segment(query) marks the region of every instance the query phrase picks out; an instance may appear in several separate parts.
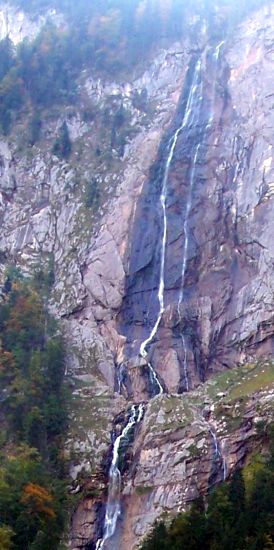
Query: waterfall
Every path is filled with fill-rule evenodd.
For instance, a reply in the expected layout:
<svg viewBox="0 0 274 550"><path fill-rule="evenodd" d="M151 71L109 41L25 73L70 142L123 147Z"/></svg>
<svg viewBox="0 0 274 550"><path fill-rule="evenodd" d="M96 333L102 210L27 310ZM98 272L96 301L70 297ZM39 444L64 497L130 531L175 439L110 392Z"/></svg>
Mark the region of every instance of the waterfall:
<svg viewBox="0 0 274 550"><path fill-rule="evenodd" d="M220 50L223 45L224 45L225 41L223 40L216 46L215 51L214 58L215 56L216 61L219 61L220 55ZM215 77L215 84L216 82L216 75Z"/></svg>
<svg viewBox="0 0 274 550"><path fill-rule="evenodd" d="M220 459L221 455L220 451L216 434L212 429L213 428L209 428L209 432L211 435L213 439L215 453L215 457Z"/></svg>
<svg viewBox="0 0 274 550"><path fill-rule="evenodd" d="M184 297L185 279L188 259L189 237L189 217L192 207L193 189L195 181L195 176L199 153L202 143L203 133L201 139L195 146L193 160L191 164L189 188L183 226L184 234L184 243L182 267L181 278L181 288L177 308L180 321L181 317L180 307ZM213 86L212 101L212 106L206 126L206 130L211 128L214 118L214 108L216 96L217 71L220 54L220 50L225 41L223 41L218 44L214 50L213 57L215 64L214 82ZM182 331L181 338L183 347L184 357L183 366L186 391L189 391L189 381L187 363L187 350L185 334ZM201 103L202 93L202 84L200 84L198 107L196 118L197 123L199 123ZM194 114L193 112L192 123L194 120Z"/></svg>
<svg viewBox="0 0 274 550"><path fill-rule="evenodd" d="M220 51L222 47L225 42L223 41L222 41L215 47L213 56L215 63L215 70L213 79L214 83L212 98L212 103L211 101L212 107L210 113L209 120L207 125L207 129L211 127L214 119L214 108L216 99L217 91L217 76L218 64L220 56Z"/></svg>
<svg viewBox="0 0 274 550"><path fill-rule="evenodd" d="M225 440L223 440L220 448L222 449L221 453L222 461L223 479L223 481L226 481L227 477L228 469L227 464L226 455L224 451L225 451Z"/></svg>
<svg viewBox="0 0 274 550"><path fill-rule="evenodd" d="M165 262L165 256L167 236L167 215L166 210L167 186L170 168L173 158L179 135L184 128L191 126L194 120L195 113L193 108L196 98L197 89L200 93L201 81L201 60L199 59L196 63L192 85L190 90L182 123L177 129L171 139L168 146L169 151L165 167L160 198L160 202L163 216L163 230L161 252L160 272L158 292L159 310L156 321L147 339L142 342L140 348L140 355L145 358L147 355L147 347L156 335L164 310L164 290L165 286L164 282ZM155 381L155 387L159 387L157 393L163 393L163 389L151 364L149 364L149 368Z"/></svg>
<svg viewBox="0 0 274 550"><path fill-rule="evenodd" d="M179 316L179 319L181 319L180 306L184 296L184 286L185 278L188 256L189 234L188 226L189 222L189 215L191 210L192 202L192 193L194 182L196 165L200 147L200 143L196 147L194 158L191 169L189 191L187 202L186 209L185 217L183 226L185 238L184 243L183 258L181 278L181 289L178 302L177 308ZM183 331L181 337L184 353L184 361L183 365L186 391L189 391L189 382L187 368L187 350L185 336Z"/></svg>
<svg viewBox="0 0 274 550"><path fill-rule="evenodd" d="M118 364L116 368L116 377L117 381L116 385L118 393L120 394L122 393L122 389L124 385L125 377L125 369L123 364L121 363L122 364Z"/></svg>
<svg viewBox="0 0 274 550"><path fill-rule="evenodd" d="M153 391L154 396L156 395L163 394L163 387L160 382L156 373L151 364L152 363L148 363L149 373L149 378ZM145 355L142 356L145 357Z"/></svg>
<svg viewBox="0 0 274 550"><path fill-rule="evenodd" d="M227 476L227 467L225 459L222 454L218 441L216 434L210 426L209 428L209 432L211 435L213 440L215 453L215 458L221 461L222 467L222 477L223 481L225 481Z"/></svg>
<svg viewBox="0 0 274 550"><path fill-rule="evenodd" d="M108 494L104 523L103 533L103 537L96 542L96 550L103 550L106 541L114 535L116 528L117 521L121 512L120 507L121 479L121 473L119 469L119 459L121 447L123 443L127 438L130 432L134 427L137 424L142 420L144 412L144 407L144 404L134 405L131 408L129 419L120 436L117 437L113 446L111 466L109 471Z"/></svg>
<svg viewBox="0 0 274 550"><path fill-rule="evenodd" d="M182 122L173 134L167 145L167 156L161 186L160 203L162 219L162 231L160 253L160 260L159 279L157 296L159 305L156 320L145 340L141 342L139 352L141 357L147 358L148 354L147 348L152 342L157 333L165 308L165 302L164 298L165 288L166 247L167 243L167 197L169 176L179 136L183 130L188 135L192 128L197 129L201 123L201 108L203 100L202 61L198 59L195 65L191 84L187 99ZM115 439L112 452L112 458L109 473L108 495L105 513L102 538L96 542L96 550L102 550L107 542L115 533L118 519L121 513L120 497L121 493L121 473L119 467L119 458L121 450L131 431L142 420L144 413L144 404L131 406L129 418L120 436ZM188 192L186 202L183 226L184 236L184 242L181 275L181 287L177 306L179 315L181 304L184 298L185 284L185 279L187 268L190 236L189 227L189 220L192 204L197 164L199 160L200 150L206 130L212 124L214 117L214 107L216 91L217 65L219 61L220 49L223 43L219 43L214 50L213 57L216 67L214 79L211 90L213 108L209 109L207 121L203 127L202 135L198 134L197 141L191 151L192 159L190 167ZM151 362L148 362L149 378L155 396L163 393L164 389ZM222 462L224 480L226 475L226 464L221 453L216 435L213 429L207 426L214 443L215 456ZM184 353L184 372L186 389L189 390L189 385L187 365L187 346L185 334L183 332L181 336ZM123 382L123 368L118 366L117 373L118 389L121 393Z"/></svg>
<svg viewBox="0 0 274 550"><path fill-rule="evenodd" d="M189 235L189 215L191 210L192 204L192 192L195 178L195 174L198 155L201 144L199 143L196 147L193 162L191 167L190 178L189 191L187 200L186 209L183 227L184 231L185 240L184 241L183 260L182 264L181 281L181 290L179 295L178 306L178 311L184 295L184 286L186 270L188 257Z"/></svg>

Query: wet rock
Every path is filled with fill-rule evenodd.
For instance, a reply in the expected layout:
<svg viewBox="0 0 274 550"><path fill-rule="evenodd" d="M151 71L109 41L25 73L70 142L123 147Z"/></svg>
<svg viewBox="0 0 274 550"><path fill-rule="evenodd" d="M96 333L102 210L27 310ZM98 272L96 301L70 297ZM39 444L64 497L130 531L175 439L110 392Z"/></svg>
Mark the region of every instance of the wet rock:
<svg viewBox="0 0 274 550"><path fill-rule="evenodd" d="M271 65L265 44L271 44L273 12L264 7L240 25L232 41L228 40L221 46L218 69L214 68L214 58L209 46L202 58L205 86L199 125L180 132L169 175L166 207L167 221L167 246L165 252L165 309L157 333L150 346L154 369L162 376L168 389L173 392L176 379L177 391L184 391L184 357L186 353L191 387L223 368L231 368L243 361L255 360L273 353L273 279L272 274L273 252L272 193L273 171L272 139L271 80ZM159 310L158 292L163 220L159 199L164 170L167 160L169 134L164 136L157 157L136 208L131 237L129 272L126 281L126 291L120 316L121 331L128 337L124 353L130 355L133 341L135 349L149 334L156 321ZM186 78L174 126L179 127L191 80L191 69ZM191 176L194 178L192 200L186 226L186 207ZM203 126L207 110L213 97L212 127ZM182 266L187 253L183 303L179 304L182 280ZM197 142L200 146L196 164L192 164ZM206 70L210 72L215 83L207 81ZM182 349L182 334L184 334L186 349ZM188 244L185 251L186 227ZM166 369L167 356L171 367Z"/></svg>

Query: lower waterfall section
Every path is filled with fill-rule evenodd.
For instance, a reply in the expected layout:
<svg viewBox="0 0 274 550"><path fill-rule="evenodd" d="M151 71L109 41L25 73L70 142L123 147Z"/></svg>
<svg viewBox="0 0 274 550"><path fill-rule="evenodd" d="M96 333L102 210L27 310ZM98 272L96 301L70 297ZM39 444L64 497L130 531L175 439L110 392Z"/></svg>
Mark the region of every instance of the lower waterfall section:
<svg viewBox="0 0 274 550"><path fill-rule="evenodd" d="M149 376L149 380L152 388L152 392L153 396L160 394L160 395L164 393L164 390L155 371L152 366L151 363L148 362ZM146 356L147 355L143 355L144 359Z"/></svg>
<svg viewBox="0 0 274 550"><path fill-rule="evenodd" d="M226 480L227 472L226 462L224 457L221 452L220 445L215 432L210 426L209 428L209 432L212 437L213 441L215 457L216 461L217 460L221 463L222 475L222 480L224 481Z"/></svg>
<svg viewBox="0 0 274 550"><path fill-rule="evenodd" d="M121 447L127 442L130 433L142 420L144 413L144 405L142 404L131 406L130 414L127 423L122 432L116 439L113 446L111 465L109 471L108 494L103 530L103 536L96 542L96 550L102 550L105 546L106 541L110 539L115 533L117 522L121 512L120 505L121 481L121 473L119 465L121 451Z"/></svg>

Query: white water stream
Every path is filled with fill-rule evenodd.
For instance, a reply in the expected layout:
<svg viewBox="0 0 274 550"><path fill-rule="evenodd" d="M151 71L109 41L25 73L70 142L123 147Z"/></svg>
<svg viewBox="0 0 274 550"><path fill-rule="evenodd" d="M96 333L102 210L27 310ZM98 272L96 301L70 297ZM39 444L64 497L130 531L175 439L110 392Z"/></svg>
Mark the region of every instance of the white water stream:
<svg viewBox="0 0 274 550"><path fill-rule="evenodd" d="M213 56L215 63L215 71L213 76L214 84L213 93L212 95L211 108L209 120L207 125L207 129L211 127L214 119L214 115L215 105L217 93L217 84L218 68L218 64L220 56L220 52L222 47L225 42L221 41L216 47Z"/></svg>
<svg viewBox="0 0 274 550"><path fill-rule="evenodd" d="M227 467L226 462L221 452L216 434L211 427L210 429L209 427L209 432L211 435L213 440L215 452L215 457L221 461L222 467L223 481L227 480L226 479L227 471Z"/></svg>
<svg viewBox="0 0 274 550"><path fill-rule="evenodd" d="M185 239L184 244L181 280L181 289L177 307L179 318L181 320L181 315L180 306L184 299L185 279L188 259L189 239L189 216L192 208L193 190L195 180L196 170L200 149L202 144L202 140L195 145L193 160L191 166L189 188L183 227ZM214 81L211 105L210 113L206 127L207 131L211 127L214 119L214 110L216 97L217 83L218 65L220 54L220 50L225 41L223 41L218 44L214 50L213 57L215 64ZM181 337L183 346L184 358L183 366L184 370L185 387L186 391L189 391L189 383L187 359L187 353L186 338L184 332L182 332ZM193 113L192 120L199 124L201 101L198 102L198 107L196 113ZM202 81L200 80L199 98L197 99L201 100L202 96Z"/></svg>
<svg viewBox="0 0 274 550"><path fill-rule="evenodd" d="M164 291L165 285L164 281L165 265L165 256L167 236L167 215L166 210L167 190L167 186L170 168L173 158L179 135L183 129L192 125L195 115L193 107L197 98L197 90L199 93L199 97L201 97L201 60L199 59L196 63L192 85L189 94L183 121L172 137L169 143L169 152L165 167L160 199L163 217L163 230L161 252L160 274L158 291L159 311L156 321L147 339L142 342L140 348L140 355L145 358L147 355L147 346L151 343L157 332L164 310ZM158 385L158 393L163 393L163 388L159 381L158 377L151 364L148 364L157 388Z"/></svg>
<svg viewBox="0 0 274 550"><path fill-rule="evenodd" d="M189 129L199 123L202 100L201 58L196 63L191 87L189 93L182 123L171 138L168 147L168 155L165 167L160 198L163 220L163 227L158 295L159 307L158 315L149 335L140 345L140 354L143 358L147 357L147 347L153 340L158 330L164 311L165 267L167 235L167 186L170 169L179 136L183 129ZM108 494L103 531L103 537L96 542L96 550L102 550L105 544L115 533L118 518L121 512L120 504L121 482L121 473L119 469L119 457L121 446L134 426L142 420L144 413L144 404L132 405L128 421L120 436L117 437L113 445L112 458L109 474ZM180 312L180 305L184 297L184 284L188 258L189 236L189 216L192 205L192 194L195 178L195 174L198 157L202 141L199 141L194 149L194 154L190 174L190 182L183 228L185 236L182 267L181 288L178 304L178 312ZM223 41L215 49L214 56L216 63L216 70L212 101L213 107L210 112L207 127L212 124L214 116L214 107L216 92L217 64L219 59L220 51ZM154 390L154 395L162 394L164 390L152 365L148 363L150 380ZM222 460L223 468L223 480L226 476L226 464L221 454L215 432L209 429L214 442L215 455ZM190 389L187 370L187 348L184 334L181 334L184 352L184 369L186 389ZM121 390L122 379L119 371L118 378L119 390Z"/></svg>
<svg viewBox="0 0 274 550"><path fill-rule="evenodd" d="M183 226L185 238L184 242L183 261L182 265L181 282L181 289L178 302L177 308L180 319L181 317L180 310L180 306L183 300L184 295L185 281L185 277L187 265L188 256L189 236L189 215L191 210L192 204L192 193L195 177L196 165L200 147L200 143L196 146L195 153L193 163L191 169L189 191L184 222ZM189 391L189 383L187 367L187 350L185 336L183 331L181 337L184 353L184 361L183 365L186 391Z"/></svg>
<svg viewBox="0 0 274 550"><path fill-rule="evenodd" d="M116 439L113 446L111 466L109 471L108 494L104 523L103 533L103 537L96 542L96 550L103 550L106 541L114 535L116 528L117 521L121 512L120 507L121 479L121 473L119 469L119 456L121 445L124 442L132 428L142 420L144 412L144 405L142 404L132 406L128 421L121 434Z"/></svg>

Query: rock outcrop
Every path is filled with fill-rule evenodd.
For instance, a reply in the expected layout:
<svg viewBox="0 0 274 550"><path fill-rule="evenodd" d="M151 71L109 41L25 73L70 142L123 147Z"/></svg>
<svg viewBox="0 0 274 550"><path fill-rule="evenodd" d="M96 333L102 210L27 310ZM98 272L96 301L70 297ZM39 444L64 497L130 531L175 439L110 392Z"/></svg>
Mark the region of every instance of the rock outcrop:
<svg viewBox="0 0 274 550"><path fill-rule="evenodd" d="M130 468L124 478L125 482L122 502L124 514L122 533L122 549L134 548L137 541L147 533L157 518L183 511L200 495L206 496L216 483L229 478L234 471L248 462L253 453L263 452L267 440L265 434L267 425L273 421L274 410L273 373L273 363L265 363L257 367L251 365L220 375L203 385L197 390L183 396L173 395L155 397L148 405L144 421L133 448Z"/></svg>
<svg viewBox="0 0 274 550"><path fill-rule="evenodd" d="M43 15L35 14L37 15L27 13L21 9L9 4L8 2L1 3L0 8L0 40L4 39L8 36L15 46L25 39L32 40L36 38L39 32L46 23L50 22L59 27L64 24L64 17L54 9L49 10Z"/></svg>

